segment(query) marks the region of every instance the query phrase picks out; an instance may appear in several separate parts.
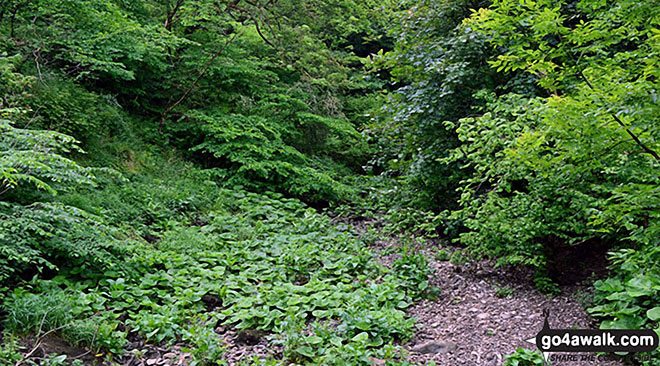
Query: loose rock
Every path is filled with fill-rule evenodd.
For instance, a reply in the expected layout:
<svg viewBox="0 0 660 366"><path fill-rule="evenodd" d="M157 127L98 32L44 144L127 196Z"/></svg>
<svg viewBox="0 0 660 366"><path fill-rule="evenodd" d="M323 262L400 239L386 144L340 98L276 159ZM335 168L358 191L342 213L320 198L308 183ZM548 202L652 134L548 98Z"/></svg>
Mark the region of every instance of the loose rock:
<svg viewBox="0 0 660 366"><path fill-rule="evenodd" d="M457 348L455 344L451 342L445 341L430 341L419 344L412 348L412 351L417 353L428 354L448 353Z"/></svg>

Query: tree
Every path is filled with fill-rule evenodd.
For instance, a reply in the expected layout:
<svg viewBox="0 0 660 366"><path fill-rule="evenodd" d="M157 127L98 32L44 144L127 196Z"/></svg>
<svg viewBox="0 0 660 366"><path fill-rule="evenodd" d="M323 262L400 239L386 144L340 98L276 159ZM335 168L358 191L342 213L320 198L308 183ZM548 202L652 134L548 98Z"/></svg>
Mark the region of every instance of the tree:
<svg viewBox="0 0 660 366"><path fill-rule="evenodd" d="M521 73L498 73L485 62L496 52L489 47L486 36L460 22L471 13L469 9L487 5L484 1L425 0L427 1L403 3L390 31L397 41L395 48L376 59L375 67L391 74L394 89L370 130L372 139L381 153L375 157L373 162L377 170L384 170L387 174L400 176L413 201L423 208L438 210L453 206L457 198L454 192L466 172L461 169L462 162L448 160L451 151L461 145L456 132L446 121L455 122L461 118L476 114L484 101L474 96L482 89L504 92L514 90L534 94L533 81Z"/></svg>
<svg viewBox="0 0 660 366"><path fill-rule="evenodd" d="M454 150L455 159L477 167L476 173L463 182L461 208L453 216L465 221L468 231L461 236L462 241L480 252L498 256L503 263L527 263L542 269L548 265L548 255L558 248L596 242L607 242L611 247L631 241L647 245L657 245L660 214L659 180L660 166L657 156L660 128L660 112L657 102L659 45L657 28L658 10L649 3L622 1L613 6L597 1L562 2L534 1L494 1L489 7L473 11L472 17L464 22L486 36L499 53L490 65L501 72L524 70L535 77L549 96L539 98L501 97L493 101L481 117L460 120L457 129L465 147Z"/></svg>

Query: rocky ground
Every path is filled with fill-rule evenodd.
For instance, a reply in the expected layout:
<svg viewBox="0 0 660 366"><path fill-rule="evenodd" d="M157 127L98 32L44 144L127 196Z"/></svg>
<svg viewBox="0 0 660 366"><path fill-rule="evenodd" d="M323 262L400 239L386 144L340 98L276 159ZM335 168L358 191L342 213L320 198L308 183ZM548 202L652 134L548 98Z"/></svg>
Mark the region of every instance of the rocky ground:
<svg viewBox="0 0 660 366"><path fill-rule="evenodd" d="M444 256L436 256L438 244L426 245L416 249L425 254L433 271L429 284L440 289L440 296L432 300L424 300L411 307L408 312L410 316L417 318L418 332L410 342L404 345L411 353L410 360L426 366L432 360L439 366L478 365L502 365L504 356L513 352L518 348L537 349L525 340L533 338L543 325L543 309L550 310L549 322L550 328L596 328L597 326L584 309L584 302L589 299L589 286L580 284L560 286L561 295L550 297L539 292L534 286L531 272L513 268L494 268L494 263L489 261L474 263L453 264ZM596 361L554 361L552 365L594 365L605 366L624 365L616 360L602 360ZM396 241L380 241L374 246L385 254L391 246L398 245ZM388 265L397 258L395 254L380 256L384 264ZM458 250L452 247L444 249L449 253ZM579 359L584 355L571 354Z"/></svg>

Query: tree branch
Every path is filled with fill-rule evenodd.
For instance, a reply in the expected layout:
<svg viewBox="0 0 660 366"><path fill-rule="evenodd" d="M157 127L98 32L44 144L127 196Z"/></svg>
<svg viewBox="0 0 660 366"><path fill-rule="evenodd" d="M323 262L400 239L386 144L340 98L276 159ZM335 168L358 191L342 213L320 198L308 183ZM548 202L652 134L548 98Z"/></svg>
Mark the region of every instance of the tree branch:
<svg viewBox="0 0 660 366"><path fill-rule="evenodd" d="M658 161L660 162L660 156L658 153L647 146L630 130L630 128L614 114L610 113L611 117L622 127L623 127L628 134L635 142L639 146L647 153L654 157ZM591 90L596 90L592 84L589 81L584 74L582 70L579 70L580 75L587 85Z"/></svg>
<svg viewBox="0 0 660 366"><path fill-rule="evenodd" d="M178 0L174 8L170 13L169 9L168 12L166 20L164 24L164 28L168 31L173 22L173 19L178 10L182 4L183 4L184 0Z"/></svg>
<svg viewBox="0 0 660 366"><path fill-rule="evenodd" d="M165 110L161 113L161 122L159 127L159 131L161 131L165 120L168 113L174 109L178 105L186 98L196 85L197 83L205 73L217 57L224 52L227 47L236 39L238 33L234 33L234 34L225 44L220 50L213 55L195 79L181 97L174 103L170 105L166 106Z"/></svg>
<svg viewBox="0 0 660 366"><path fill-rule="evenodd" d="M260 29L258 20L255 18L253 18L257 32L259 35L267 44L273 48L276 48L262 33L261 29Z"/></svg>

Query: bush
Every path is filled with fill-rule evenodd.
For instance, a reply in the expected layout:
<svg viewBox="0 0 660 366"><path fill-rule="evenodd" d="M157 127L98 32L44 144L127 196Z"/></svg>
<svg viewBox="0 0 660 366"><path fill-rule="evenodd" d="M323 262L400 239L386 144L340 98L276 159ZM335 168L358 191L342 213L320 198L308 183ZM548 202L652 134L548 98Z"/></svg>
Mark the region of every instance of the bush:
<svg viewBox="0 0 660 366"><path fill-rule="evenodd" d="M70 80L55 74L44 75L44 82L35 83L31 90L32 96L24 101L30 109L38 112L31 124L31 128L39 128L58 131L73 136L86 143L92 138L96 138L109 132L117 133L122 123L122 117L118 104L111 97L89 92L83 87Z"/></svg>
<svg viewBox="0 0 660 366"><path fill-rule="evenodd" d="M0 120L0 178L0 195L4 196L0 204L0 281L6 283L11 277L15 282L21 274L31 276L46 270L57 270L60 265L66 264L70 268L77 267L77 272L91 277L100 271L119 266L125 247L113 234L100 218L73 207L54 202L46 202L59 192L81 184L94 185L93 177L88 170L60 154L79 149L72 137L52 131L19 129L11 126L7 120Z"/></svg>
<svg viewBox="0 0 660 366"><path fill-rule="evenodd" d="M124 333L116 331L117 323L108 313L102 313L98 310L104 310L103 301L94 293L87 294L77 290L65 291L58 287L56 283L38 281L33 283L35 287L34 292L18 289L8 296L3 303L2 310L7 314L3 324L6 330L14 334L24 335L31 333L37 338L49 333L59 335L70 344L90 346L95 353L101 349L120 354L126 342Z"/></svg>
<svg viewBox="0 0 660 366"><path fill-rule="evenodd" d="M205 113L207 112L191 112L191 116L203 124L204 141L191 150L211 154L215 159L215 166L225 170L219 174L226 179L229 186L238 185L262 191L268 189L286 193L313 202L321 200L336 200L346 197L349 189L338 182L326 171L316 168L310 158L284 142L285 126L273 123L268 119L257 116L245 116L237 114Z"/></svg>
<svg viewBox="0 0 660 366"><path fill-rule="evenodd" d="M4 282L10 278L17 279L20 274L30 276L47 270L56 272L63 266L86 278L93 278L108 270L121 270L124 255L129 251L130 245L115 237L116 233L99 218L76 208L55 203L36 203L28 206L7 204L0 201L0 264L0 279Z"/></svg>
<svg viewBox="0 0 660 366"><path fill-rule="evenodd" d="M635 249L623 249L610 253L610 258L612 262L611 269L615 275L605 280L599 280L594 283L595 291L594 302L595 306L588 309L591 315L602 320L601 329L648 329L655 326L656 332L660 332L658 325L660 318L660 247L657 242ZM657 350L652 353L652 358L656 359L660 352ZM644 364L653 365L658 365L656 360Z"/></svg>

